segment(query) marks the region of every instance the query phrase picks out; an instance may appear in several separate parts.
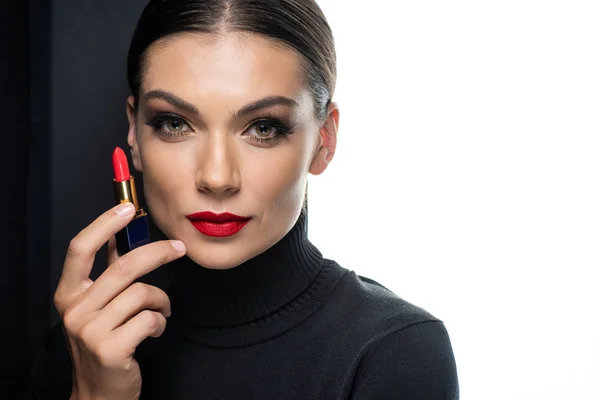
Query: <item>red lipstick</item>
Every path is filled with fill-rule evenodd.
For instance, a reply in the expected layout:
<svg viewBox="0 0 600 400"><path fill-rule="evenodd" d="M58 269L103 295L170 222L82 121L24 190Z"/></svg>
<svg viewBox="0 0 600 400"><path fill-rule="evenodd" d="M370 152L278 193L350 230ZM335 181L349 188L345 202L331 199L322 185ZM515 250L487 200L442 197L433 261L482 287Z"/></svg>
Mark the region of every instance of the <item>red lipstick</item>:
<svg viewBox="0 0 600 400"><path fill-rule="evenodd" d="M127 157L121 148L116 147L113 153L112 160L114 173L113 186L116 203L119 204L127 202L134 204L136 211L135 216L131 222L124 228L116 234L117 250L121 256L133 249L150 242L150 238L148 226L147 213L139 205L135 185L134 177L130 175Z"/></svg>
<svg viewBox="0 0 600 400"><path fill-rule="evenodd" d="M216 213L205 211L207 212L200 212L188 215L187 217L196 229L205 235L215 237L223 237L232 236L243 228L251 218L238 216L234 214L228 213L214 214Z"/></svg>
<svg viewBox="0 0 600 400"><path fill-rule="evenodd" d="M131 179L127 158L124 152L120 147L116 147L113 153L113 160L114 179L118 182L122 182Z"/></svg>

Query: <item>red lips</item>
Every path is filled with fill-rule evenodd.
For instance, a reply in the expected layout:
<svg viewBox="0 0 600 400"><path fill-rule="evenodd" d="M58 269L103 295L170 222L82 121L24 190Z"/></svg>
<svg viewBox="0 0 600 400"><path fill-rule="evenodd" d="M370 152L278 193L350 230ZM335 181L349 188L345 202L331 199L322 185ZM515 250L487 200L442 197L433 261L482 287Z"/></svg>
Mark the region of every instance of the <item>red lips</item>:
<svg viewBox="0 0 600 400"><path fill-rule="evenodd" d="M227 213L216 214L211 212L198 212L200 213L189 214L187 217L196 229L205 235L215 237L225 237L233 235L243 228L251 218L238 216L238 215Z"/></svg>

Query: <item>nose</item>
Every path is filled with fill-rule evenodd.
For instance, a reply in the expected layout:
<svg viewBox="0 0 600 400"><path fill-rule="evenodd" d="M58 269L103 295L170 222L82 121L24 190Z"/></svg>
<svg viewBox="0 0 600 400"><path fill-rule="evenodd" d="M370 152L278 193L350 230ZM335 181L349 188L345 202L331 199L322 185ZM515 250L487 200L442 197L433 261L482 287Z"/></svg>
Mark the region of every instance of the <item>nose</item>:
<svg viewBox="0 0 600 400"><path fill-rule="evenodd" d="M200 150L198 166L198 170L196 174L196 187L201 192L220 196L229 195L238 191L240 184L240 176L236 156L228 144L226 135L209 135L209 137Z"/></svg>

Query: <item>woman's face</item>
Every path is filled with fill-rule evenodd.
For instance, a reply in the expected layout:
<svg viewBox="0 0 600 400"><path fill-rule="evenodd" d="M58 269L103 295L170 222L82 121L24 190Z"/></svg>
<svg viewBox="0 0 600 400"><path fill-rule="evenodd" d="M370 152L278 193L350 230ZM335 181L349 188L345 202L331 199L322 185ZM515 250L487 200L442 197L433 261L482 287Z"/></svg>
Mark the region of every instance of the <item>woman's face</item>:
<svg viewBox="0 0 600 400"><path fill-rule="evenodd" d="M187 245L187 255L195 262L209 268L224 269L236 266L268 249L289 231L299 216L303 202L308 173L319 174L324 171L335 150L339 111L334 103L330 106L326 121L320 123L315 118L313 101L305 86L305 77L300 67L300 55L262 36L234 34L219 36L197 33L171 36L153 44L148 50L147 67L143 74L137 115L133 110L133 97L128 98L127 109L130 124L128 138L135 168L143 173L145 195L150 213L160 229L170 238L182 240ZM235 234L225 237L208 235L196 229L187 215L209 210L217 214L227 212L250 218L249 222Z"/></svg>

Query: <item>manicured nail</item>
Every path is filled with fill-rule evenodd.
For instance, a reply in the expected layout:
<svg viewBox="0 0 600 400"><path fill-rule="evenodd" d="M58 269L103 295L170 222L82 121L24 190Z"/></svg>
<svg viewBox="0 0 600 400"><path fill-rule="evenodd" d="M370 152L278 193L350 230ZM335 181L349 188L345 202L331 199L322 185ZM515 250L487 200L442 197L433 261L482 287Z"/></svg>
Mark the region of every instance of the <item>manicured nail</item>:
<svg viewBox="0 0 600 400"><path fill-rule="evenodd" d="M117 207L115 209L116 214L122 217L124 217L128 216L133 213L135 210L133 203L127 202L122 204L121 204Z"/></svg>
<svg viewBox="0 0 600 400"><path fill-rule="evenodd" d="M185 245L182 241L174 240L173 240L169 242L171 243L171 244L176 251L181 252L185 251Z"/></svg>

